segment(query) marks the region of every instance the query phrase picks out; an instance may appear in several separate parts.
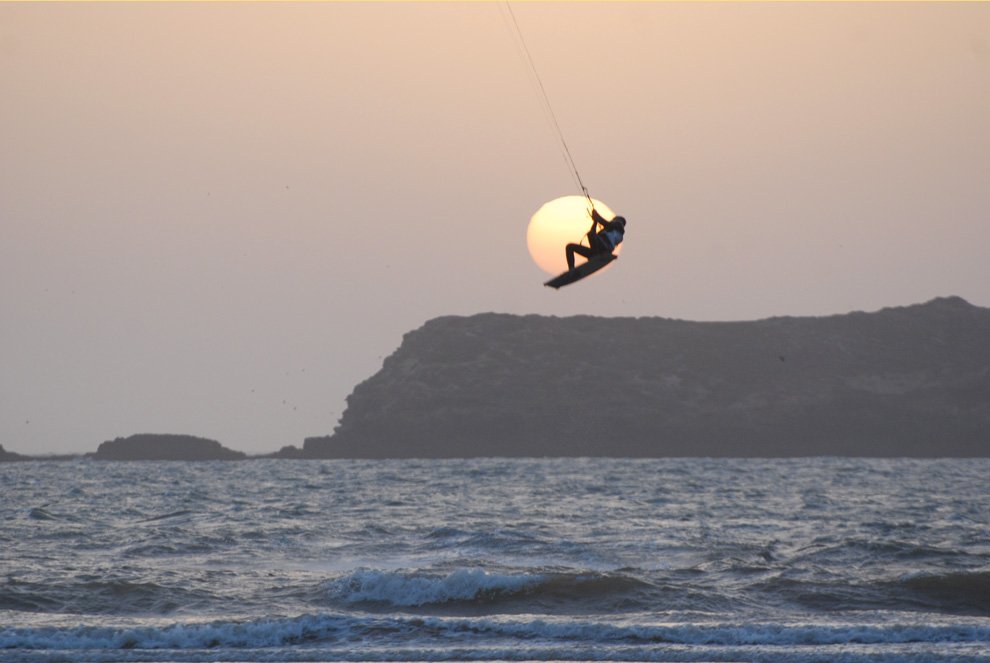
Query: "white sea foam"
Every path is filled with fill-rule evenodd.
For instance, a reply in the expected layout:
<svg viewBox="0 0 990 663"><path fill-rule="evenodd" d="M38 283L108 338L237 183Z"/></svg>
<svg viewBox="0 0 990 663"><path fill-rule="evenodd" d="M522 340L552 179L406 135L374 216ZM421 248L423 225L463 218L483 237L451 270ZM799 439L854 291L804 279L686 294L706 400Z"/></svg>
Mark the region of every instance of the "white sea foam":
<svg viewBox="0 0 990 663"><path fill-rule="evenodd" d="M459 569L441 576L411 572L362 569L329 582L327 589L332 600L350 604L368 602L378 602L400 607L420 606L498 597L517 593L540 584L546 577L541 574L518 574L514 575L488 572L482 569Z"/></svg>
<svg viewBox="0 0 990 663"><path fill-rule="evenodd" d="M44 627L0 628L0 650L42 651L131 650L145 649L178 651L211 648L261 648L320 642L331 645L370 637L399 646L463 644L468 636L486 637L497 643L507 638L520 643L557 643L561 646L645 647L682 645L779 647L784 646L826 646L907 645L913 643L971 644L990 652L990 624L983 620L962 624L931 625L909 622L879 626L853 623L828 625L772 623L756 624L709 623L618 625L593 620L567 619L563 620L426 617L360 617L331 614L310 614L293 618L257 620L238 622L177 623L161 627L147 626L129 627L93 626L69 628Z"/></svg>

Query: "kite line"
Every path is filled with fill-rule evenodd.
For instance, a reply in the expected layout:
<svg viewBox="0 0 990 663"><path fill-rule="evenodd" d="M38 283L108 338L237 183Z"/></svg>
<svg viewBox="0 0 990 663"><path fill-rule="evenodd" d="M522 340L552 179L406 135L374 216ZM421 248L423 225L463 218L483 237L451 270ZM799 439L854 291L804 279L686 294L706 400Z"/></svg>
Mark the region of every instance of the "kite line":
<svg viewBox="0 0 990 663"><path fill-rule="evenodd" d="M543 83L510 3L506 0L505 4L513 27L521 45L531 72L537 84L544 108L550 119L562 146L564 159L576 184L594 207L593 203L587 188L582 180L550 101L549 96Z"/></svg>

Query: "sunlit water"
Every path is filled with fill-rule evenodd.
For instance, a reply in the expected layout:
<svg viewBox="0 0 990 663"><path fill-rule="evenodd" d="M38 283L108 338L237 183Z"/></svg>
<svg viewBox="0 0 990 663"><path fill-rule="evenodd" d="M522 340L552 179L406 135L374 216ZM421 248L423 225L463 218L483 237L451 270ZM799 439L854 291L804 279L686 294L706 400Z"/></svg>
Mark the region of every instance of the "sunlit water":
<svg viewBox="0 0 990 663"><path fill-rule="evenodd" d="M257 461L214 463L31 462L0 465L0 659L15 661L635 660L640 661L990 661L990 460L559 460L373 461Z"/></svg>

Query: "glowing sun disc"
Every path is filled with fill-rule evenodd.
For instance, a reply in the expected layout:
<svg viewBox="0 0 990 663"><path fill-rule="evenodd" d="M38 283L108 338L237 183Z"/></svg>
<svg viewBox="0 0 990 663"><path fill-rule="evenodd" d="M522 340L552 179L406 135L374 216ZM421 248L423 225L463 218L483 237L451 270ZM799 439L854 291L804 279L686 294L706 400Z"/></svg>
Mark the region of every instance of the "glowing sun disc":
<svg viewBox="0 0 990 663"><path fill-rule="evenodd" d="M536 264L549 274L556 275L566 270L565 245L569 243L580 243L591 226L590 208L587 197L575 195L555 199L543 204L532 217L527 230L527 246L530 254ZM608 206L596 199L592 199L595 207L604 218L611 219L616 215ZM581 264L584 259L580 256L576 256L576 263ZM616 254L620 253L622 244L614 250Z"/></svg>

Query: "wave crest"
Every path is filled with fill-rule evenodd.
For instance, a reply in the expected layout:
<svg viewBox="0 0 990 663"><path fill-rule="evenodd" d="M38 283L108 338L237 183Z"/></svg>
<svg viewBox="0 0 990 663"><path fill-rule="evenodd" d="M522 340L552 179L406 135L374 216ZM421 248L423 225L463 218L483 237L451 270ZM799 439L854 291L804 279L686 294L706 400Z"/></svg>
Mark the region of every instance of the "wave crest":
<svg viewBox="0 0 990 663"><path fill-rule="evenodd" d="M347 604L378 603L399 607L418 607L456 602L479 601L493 601L531 590L547 579L543 574L522 574L516 575L492 573L481 569L458 569L444 576L437 576L415 573L378 571L367 569L362 569L330 582L328 590L331 600Z"/></svg>
<svg viewBox="0 0 990 663"><path fill-rule="evenodd" d="M411 571L385 571L362 569L329 582L326 586L331 602L347 605L372 604L402 608L418 608L456 604L490 604L513 600L523 600L536 602L577 601L584 599L596 599L633 590L645 584L627 576L596 573L570 573L550 572L528 573L497 573L479 569L457 569L445 575Z"/></svg>

